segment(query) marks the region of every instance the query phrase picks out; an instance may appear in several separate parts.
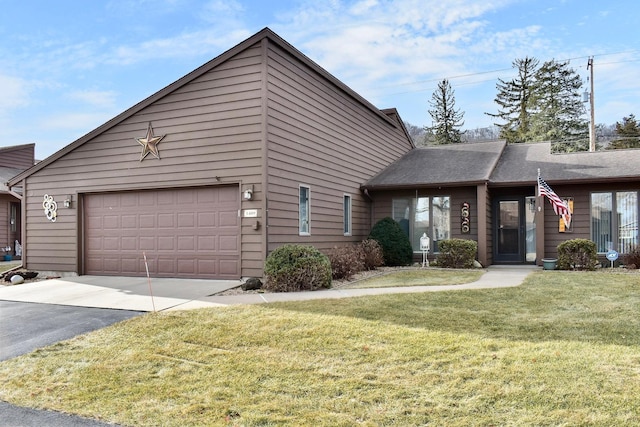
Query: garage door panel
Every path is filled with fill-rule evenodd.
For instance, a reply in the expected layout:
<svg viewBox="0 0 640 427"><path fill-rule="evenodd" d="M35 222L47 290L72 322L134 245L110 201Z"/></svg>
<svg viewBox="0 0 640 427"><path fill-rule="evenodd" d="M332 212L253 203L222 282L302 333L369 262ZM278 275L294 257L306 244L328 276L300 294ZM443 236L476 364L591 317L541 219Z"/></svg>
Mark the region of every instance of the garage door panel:
<svg viewBox="0 0 640 427"><path fill-rule="evenodd" d="M237 186L190 189L178 189L90 195L85 196L85 273L90 274L142 276L146 274L142 252L146 253L150 274L167 277L222 278L240 278L240 253L239 246L240 221L238 217L239 191Z"/></svg>
<svg viewBox="0 0 640 427"><path fill-rule="evenodd" d="M222 275L228 275L232 274L233 271L239 271L239 261L234 259L221 259L219 262L219 274Z"/></svg>
<svg viewBox="0 0 640 427"><path fill-rule="evenodd" d="M182 212L177 214L178 220L178 226L181 227L194 227L196 223L195 220L195 215L192 213Z"/></svg>
<svg viewBox="0 0 640 427"><path fill-rule="evenodd" d="M136 251L139 249L137 244L138 240L134 237L127 236L123 236L120 240L121 246L121 250L126 251Z"/></svg>

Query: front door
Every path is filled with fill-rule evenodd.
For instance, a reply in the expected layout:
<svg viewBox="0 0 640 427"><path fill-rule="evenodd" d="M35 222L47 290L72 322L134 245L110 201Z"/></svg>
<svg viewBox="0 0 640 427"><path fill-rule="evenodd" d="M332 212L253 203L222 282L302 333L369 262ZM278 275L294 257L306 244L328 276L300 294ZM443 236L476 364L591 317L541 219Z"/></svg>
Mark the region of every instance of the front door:
<svg viewBox="0 0 640 427"><path fill-rule="evenodd" d="M495 201L494 208L494 263L522 263L535 261L535 235L534 210L528 208L535 207L535 197L516 196L500 198Z"/></svg>

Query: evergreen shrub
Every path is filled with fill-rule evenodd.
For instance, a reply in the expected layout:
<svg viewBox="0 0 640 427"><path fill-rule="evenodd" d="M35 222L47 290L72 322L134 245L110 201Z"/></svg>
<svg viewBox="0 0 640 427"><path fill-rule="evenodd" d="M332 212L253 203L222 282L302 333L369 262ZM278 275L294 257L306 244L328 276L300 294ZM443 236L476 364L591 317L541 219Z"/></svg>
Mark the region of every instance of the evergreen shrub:
<svg viewBox="0 0 640 427"><path fill-rule="evenodd" d="M596 245L593 241L586 239L573 239L562 242L557 246L558 258L558 268L562 270L594 270L598 262L597 259L597 250Z"/></svg>
<svg viewBox="0 0 640 427"><path fill-rule="evenodd" d="M265 282L263 289L274 292L286 292L314 290L331 287L331 265L328 257L312 246L294 245L284 245L271 252L267 258L264 270Z"/></svg>
<svg viewBox="0 0 640 427"><path fill-rule="evenodd" d="M413 257L413 251L408 237L397 222L390 217L386 217L377 222L372 229L368 237L370 239L376 240L382 248L383 256L385 265L390 266L402 266L411 264Z"/></svg>
<svg viewBox="0 0 640 427"><path fill-rule="evenodd" d="M447 240L442 240L438 242L439 252L436 259L437 265L444 268L473 268L478 246L476 241L465 239L449 239Z"/></svg>

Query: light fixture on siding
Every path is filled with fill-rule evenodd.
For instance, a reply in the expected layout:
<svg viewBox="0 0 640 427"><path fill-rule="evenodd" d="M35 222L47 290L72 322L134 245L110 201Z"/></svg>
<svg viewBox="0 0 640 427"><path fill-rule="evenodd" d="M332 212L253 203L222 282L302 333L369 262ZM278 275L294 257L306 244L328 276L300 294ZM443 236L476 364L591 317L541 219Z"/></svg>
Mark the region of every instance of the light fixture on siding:
<svg viewBox="0 0 640 427"><path fill-rule="evenodd" d="M63 202L64 207L67 208L71 208L72 202L72 196L68 194Z"/></svg>
<svg viewBox="0 0 640 427"><path fill-rule="evenodd" d="M252 200L253 196L253 185L250 186L245 188L243 192L243 199L246 200Z"/></svg>

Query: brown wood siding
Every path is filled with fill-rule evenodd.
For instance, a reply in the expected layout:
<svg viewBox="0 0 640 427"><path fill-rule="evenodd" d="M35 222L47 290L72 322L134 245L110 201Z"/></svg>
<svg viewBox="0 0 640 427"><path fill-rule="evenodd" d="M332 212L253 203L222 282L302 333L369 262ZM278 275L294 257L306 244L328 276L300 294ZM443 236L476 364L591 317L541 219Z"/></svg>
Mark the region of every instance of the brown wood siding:
<svg viewBox="0 0 640 427"><path fill-rule="evenodd" d="M559 218L555 213L551 205L546 198L542 201L544 206L544 231L545 235L544 258L553 258L557 257L557 246L564 241L579 238L591 240L591 211L590 213L591 192L640 191L640 186L636 183L626 183L620 184L612 183L610 184L568 185L552 185L553 190L561 197L573 197L574 201L574 212L572 218L572 232L559 232Z"/></svg>
<svg viewBox="0 0 640 427"><path fill-rule="evenodd" d="M301 63L291 60L289 54L270 43L268 75L268 113L269 229L269 251L285 243L296 243L313 245L321 249L325 249L361 240L367 236L370 229L369 200L359 191L360 185L410 149L411 145L401 129L363 105ZM298 236L298 191L301 184L310 187L310 236ZM343 194L352 196L352 236L343 236Z"/></svg>
<svg viewBox="0 0 640 427"><path fill-rule="evenodd" d="M25 170L34 165L34 156L35 144L28 144L17 146L0 148L0 167L5 167Z"/></svg>
<svg viewBox="0 0 640 427"><path fill-rule="evenodd" d="M68 272L78 271L79 214L76 203L72 209L60 208L57 223L50 223L44 216L42 208L42 196L51 193L60 204L66 194L73 194L75 201L80 194L133 190L206 186L230 184L254 186L254 200L241 203L241 209L259 209L262 205L262 99L262 60L260 46L253 46L136 113L60 158L43 169L28 177L26 194L28 251L27 264L29 269ZM242 276L261 275L262 265L255 260L262 259L261 245L254 235L261 233L252 229L254 219L242 218ZM158 146L161 160L148 156L144 161L140 161L141 148L135 138L144 137L150 121L156 135L167 135Z"/></svg>

